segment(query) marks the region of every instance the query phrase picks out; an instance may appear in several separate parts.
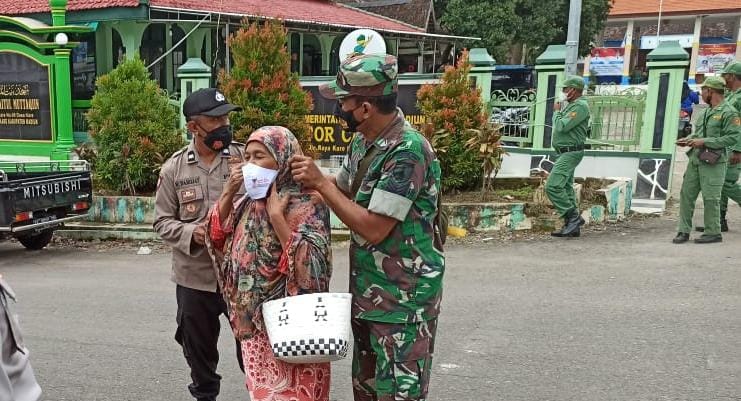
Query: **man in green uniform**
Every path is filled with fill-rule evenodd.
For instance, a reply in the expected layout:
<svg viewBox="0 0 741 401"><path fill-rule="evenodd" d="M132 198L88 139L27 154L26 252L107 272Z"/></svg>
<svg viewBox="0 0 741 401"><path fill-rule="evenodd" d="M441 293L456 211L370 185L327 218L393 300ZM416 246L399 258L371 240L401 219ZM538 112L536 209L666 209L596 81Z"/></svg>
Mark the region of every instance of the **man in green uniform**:
<svg viewBox="0 0 741 401"><path fill-rule="evenodd" d="M563 229L550 234L557 237L579 237L580 229L584 222L580 215L573 186L574 182L574 171L584 156L585 143L589 132L590 114L588 104L582 96L585 81L580 77L574 76L567 79L564 83L562 95L562 101L569 102L563 109L560 101L555 103L553 121L553 136L552 145L558 156L545 185L546 194L564 221Z"/></svg>
<svg viewBox="0 0 741 401"><path fill-rule="evenodd" d="M444 267L444 255L437 234L436 220L440 181L440 164L429 142L407 122L397 106L397 59L389 55L362 55L343 61L336 81L319 88L324 97L339 100L334 114L346 122L350 132L358 132L351 142L340 173L335 177L324 177L310 158L298 156L292 160L294 178L308 188L315 188L352 232L350 251L350 289L353 295L352 322L354 336L353 379L354 400L361 401L425 400L427 396L437 322L441 302Z"/></svg>
<svg viewBox="0 0 741 401"><path fill-rule="evenodd" d="M699 244L722 242L720 222L720 199L728 161L727 148L735 145L741 133L741 119L738 113L724 98L724 82L721 78L711 77L706 79L702 86L702 98L710 107L704 110L698 117L694 133L687 137L677 141L678 145L693 148L688 152L689 160L684 176L680 196L680 217L677 236L672 241L677 244L688 242L697 195L702 192L704 208L704 234L694 241Z"/></svg>
<svg viewBox="0 0 741 401"><path fill-rule="evenodd" d="M732 200L741 206L741 185L737 182L741 173L741 137L736 144L729 148L729 162L721 195L720 205L721 219L721 232L729 231L726 216L728 205L728 199ZM730 64L723 70L722 75L726 82L726 87L729 92L726 97L726 102L733 106L741 114L741 62L735 62Z"/></svg>

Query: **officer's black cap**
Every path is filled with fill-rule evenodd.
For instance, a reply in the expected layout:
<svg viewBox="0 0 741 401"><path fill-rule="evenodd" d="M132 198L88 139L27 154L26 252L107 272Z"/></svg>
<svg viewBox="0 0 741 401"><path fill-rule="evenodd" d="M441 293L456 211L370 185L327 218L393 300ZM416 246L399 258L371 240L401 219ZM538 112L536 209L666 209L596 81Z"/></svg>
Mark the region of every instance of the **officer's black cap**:
<svg viewBox="0 0 741 401"><path fill-rule="evenodd" d="M225 97L221 92L214 88L206 88L200 89L194 92L187 97L183 105L183 114L188 118L198 115L203 115L213 117L217 117L225 115L233 111L243 110L240 106L234 105L227 102Z"/></svg>

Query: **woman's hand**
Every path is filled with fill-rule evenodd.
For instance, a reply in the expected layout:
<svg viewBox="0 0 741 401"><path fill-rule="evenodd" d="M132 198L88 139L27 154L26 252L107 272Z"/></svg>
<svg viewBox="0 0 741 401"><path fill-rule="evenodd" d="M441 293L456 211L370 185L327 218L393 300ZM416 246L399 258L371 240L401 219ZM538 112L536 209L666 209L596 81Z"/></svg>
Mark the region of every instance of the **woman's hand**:
<svg viewBox="0 0 741 401"><path fill-rule="evenodd" d="M275 183L273 183L270 190L270 193L267 199L267 204L266 206L269 217L273 220L275 218L283 218L288 204L289 196L282 196L277 189Z"/></svg>
<svg viewBox="0 0 741 401"><path fill-rule="evenodd" d="M267 201L266 207L271 224L281 243L283 249L286 250L291 236L291 231L285 218L285 213L289 199L288 195L281 196L276 187L275 183L273 183Z"/></svg>
<svg viewBox="0 0 741 401"><path fill-rule="evenodd" d="M240 163L232 165L229 177L226 183L225 183L223 192L224 194L232 197L242 188L244 181L242 170L244 163Z"/></svg>

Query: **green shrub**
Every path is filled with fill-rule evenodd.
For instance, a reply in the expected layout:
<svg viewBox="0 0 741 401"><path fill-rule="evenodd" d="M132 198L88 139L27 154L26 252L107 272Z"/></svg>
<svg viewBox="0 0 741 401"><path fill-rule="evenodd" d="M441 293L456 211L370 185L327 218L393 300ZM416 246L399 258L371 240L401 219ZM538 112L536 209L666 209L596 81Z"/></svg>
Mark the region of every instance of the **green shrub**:
<svg viewBox="0 0 741 401"><path fill-rule="evenodd" d="M300 87L298 74L290 72L290 57L286 49L287 30L279 21L256 22L250 23L245 20L241 29L230 38L230 49L233 56L233 64L229 73L222 71L219 77L220 87L230 102L242 106L243 111L232 113L230 120L235 128L235 138L243 141L257 128L268 125L277 125L285 127L292 131L299 141L305 154L313 156L314 150L311 145L312 129L304 117L312 111L312 97Z"/></svg>
<svg viewBox="0 0 741 401"><path fill-rule="evenodd" d="M472 88L472 83L469 77L471 66L468 60L468 53L464 51L456 67L448 67L442 77L439 85L423 85L417 93L418 107L425 116L428 124L423 131L435 148L441 163L442 175L442 187L444 192L471 190L481 183L482 172L481 162L477 152L466 145L473 138L475 129L481 129L487 121L479 87Z"/></svg>
<svg viewBox="0 0 741 401"><path fill-rule="evenodd" d="M94 142L96 152L95 156L94 173L97 184L108 190L130 195L153 191L156 187L160 167L171 155L185 144L181 133L177 128L178 110L170 104L166 95L150 77L144 64L138 57L124 62L110 73L98 78L92 104L87 116L90 134Z"/></svg>

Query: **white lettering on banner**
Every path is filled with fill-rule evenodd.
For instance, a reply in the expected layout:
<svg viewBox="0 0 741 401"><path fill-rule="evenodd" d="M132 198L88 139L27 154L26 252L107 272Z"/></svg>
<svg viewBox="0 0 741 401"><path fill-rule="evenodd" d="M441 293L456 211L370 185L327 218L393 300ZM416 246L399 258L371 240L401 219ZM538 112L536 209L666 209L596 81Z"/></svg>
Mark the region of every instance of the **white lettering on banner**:
<svg viewBox="0 0 741 401"><path fill-rule="evenodd" d="M23 193L24 199L28 199L68 192L77 191L81 189L81 180L78 179L73 181L68 181L37 185L24 188Z"/></svg>

